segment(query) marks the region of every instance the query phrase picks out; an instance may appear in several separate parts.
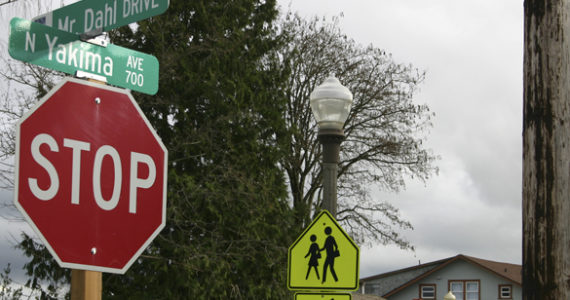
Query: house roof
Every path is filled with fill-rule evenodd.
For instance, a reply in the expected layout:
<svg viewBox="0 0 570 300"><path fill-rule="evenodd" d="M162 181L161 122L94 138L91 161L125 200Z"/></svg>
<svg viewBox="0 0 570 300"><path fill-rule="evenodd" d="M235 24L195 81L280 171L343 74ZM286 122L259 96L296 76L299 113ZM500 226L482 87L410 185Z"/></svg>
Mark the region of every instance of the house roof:
<svg viewBox="0 0 570 300"><path fill-rule="evenodd" d="M487 269L492 272L513 282L519 285L522 285L522 267L521 265L492 261L463 255L466 259Z"/></svg>
<svg viewBox="0 0 570 300"><path fill-rule="evenodd" d="M361 278L360 281L367 281L379 279L392 276L398 274L407 272L421 269L425 269L430 270L445 262L449 260L450 258L440 260L431 262L418 265L389 272L371 276L369 277Z"/></svg>
<svg viewBox="0 0 570 300"><path fill-rule="evenodd" d="M389 277L403 273L409 273L422 270L424 271L414 278L405 282L398 287L383 295L383 297L388 297L396 293L409 286L414 284L435 272L444 268L448 265L458 260L462 260L478 266L510 281L520 286L522 285L522 266L514 264L493 261L460 254L456 256L407 268L364 278L361 279L361 282L380 279Z"/></svg>

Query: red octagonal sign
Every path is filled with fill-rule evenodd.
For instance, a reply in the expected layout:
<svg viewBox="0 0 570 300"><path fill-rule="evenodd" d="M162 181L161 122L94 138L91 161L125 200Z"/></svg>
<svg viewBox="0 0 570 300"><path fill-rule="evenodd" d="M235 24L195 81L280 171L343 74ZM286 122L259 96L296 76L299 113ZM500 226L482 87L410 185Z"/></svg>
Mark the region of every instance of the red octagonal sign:
<svg viewBox="0 0 570 300"><path fill-rule="evenodd" d="M68 78L59 84L17 123L15 195L15 204L38 234L61 267L116 273L124 273L165 225L166 205L166 186L167 150L128 91L72 78Z"/></svg>

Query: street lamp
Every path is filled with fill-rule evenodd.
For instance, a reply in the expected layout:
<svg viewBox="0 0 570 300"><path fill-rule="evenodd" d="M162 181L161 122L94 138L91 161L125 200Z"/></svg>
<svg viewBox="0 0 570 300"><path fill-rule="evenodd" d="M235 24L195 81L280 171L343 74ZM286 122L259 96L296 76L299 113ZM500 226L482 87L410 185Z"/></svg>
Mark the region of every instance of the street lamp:
<svg viewBox="0 0 570 300"><path fill-rule="evenodd" d="M330 76L310 94L310 100L311 108L318 124L318 138L322 146L323 159L322 163L323 179L323 208L329 211L333 217L336 217L337 197L337 178L339 158L340 146L345 137L343 128L351 108L352 104L353 95L346 87L341 84L335 76Z"/></svg>

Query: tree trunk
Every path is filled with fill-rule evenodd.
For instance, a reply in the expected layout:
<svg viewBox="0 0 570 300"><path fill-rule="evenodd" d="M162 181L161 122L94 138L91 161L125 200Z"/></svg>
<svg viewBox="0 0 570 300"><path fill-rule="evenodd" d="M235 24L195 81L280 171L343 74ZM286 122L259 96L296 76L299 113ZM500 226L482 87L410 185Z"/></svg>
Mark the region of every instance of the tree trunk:
<svg viewBox="0 0 570 300"><path fill-rule="evenodd" d="M524 5L524 104L523 139L523 299L550 300L570 299L570 129L570 0L525 0Z"/></svg>

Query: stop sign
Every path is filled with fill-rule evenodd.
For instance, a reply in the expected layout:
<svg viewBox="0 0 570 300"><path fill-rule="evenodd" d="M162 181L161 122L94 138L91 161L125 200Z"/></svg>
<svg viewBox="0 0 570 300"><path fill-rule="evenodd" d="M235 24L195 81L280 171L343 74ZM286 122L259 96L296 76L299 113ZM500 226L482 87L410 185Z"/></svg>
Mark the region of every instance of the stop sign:
<svg viewBox="0 0 570 300"><path fill-rule="evenodd" d="M46 96L17 123L15 190L15 204L43 241L61 267L123 274L166 224L166 186L167 150L128 91L72 78L67 78L50 91Z"/></svg>

